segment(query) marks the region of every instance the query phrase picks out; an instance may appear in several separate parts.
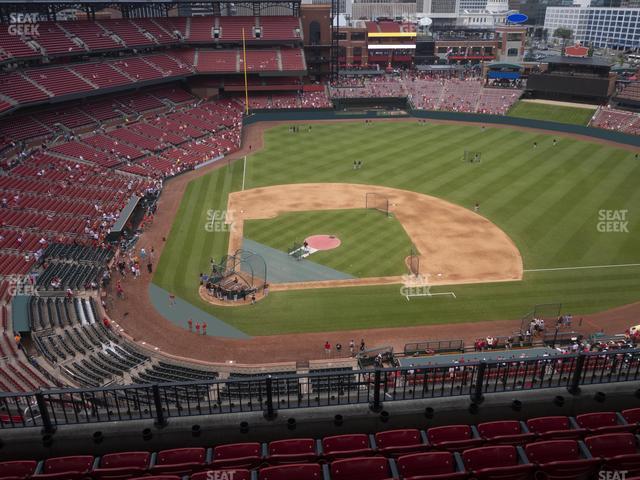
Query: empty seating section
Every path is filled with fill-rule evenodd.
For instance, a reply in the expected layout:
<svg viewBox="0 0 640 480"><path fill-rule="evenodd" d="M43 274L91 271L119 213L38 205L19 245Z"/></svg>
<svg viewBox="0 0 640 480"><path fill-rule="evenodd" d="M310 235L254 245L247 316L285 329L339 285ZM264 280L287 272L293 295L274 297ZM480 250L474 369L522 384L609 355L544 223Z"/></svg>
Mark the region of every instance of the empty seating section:
<svg viewBox="0 0 640 480"><path fill-rule="evenodd" d="M18 116L0 120L0 143L5 142L27 140L25 139L40 137L50 135L51 131L46 125L30 116L20 115L22 116Z"/></svg>
<svg viewBox="0 0 640 480"><path fill-rule="evenodd" d="M106 151L113 155L117 155L129 159L135 159L144 155L141 151L110 138L103 135L91 135L93 136L83 138L83 142L93 147L98 150Z"/></svg>
<svg viewBox="0 0 640 480"><path fill-rule="evenodd" d="M242 71L240 67L240 56L238 50L234 49L230 50L205 50L203 49L198 51L198 63L196 66L197 71L201 73L238 73Z"/></svg>
<svg viewBox="0 0 640 480"><path fill-rule="evenodd" d="M152 46L156 44L152 39L144 35L136 24L126 19L110 19L106 20L100 20L98 23L105 29L115 34L123 42L125 46L130 47Z"/></svg>
<svg viewBox="0 0 640 480"><path fill-rule="evenodd" d="M64 143L52 148L50 151L67 157L92 162L105 167L110 167L118 164L119 162L103 152L96 150L82 143L74 141Z"/></svg>
<svg viewBox="0 0 640 480"><path fill-rule="evenodd" d="M163 148L163 144L159 141L155 141L148 137L137 134L131 131L127 128L119 128L108 133L108 135L112 138L130 145L135 145L145 150L154 151L158 151Z"/></svg>
<svg viewBox="0 0 640 480"><path fill-rule="evenodd" d="M110 64L123 73L135 82L152 80L163 77L160 71L148 63L144 61L143 57L129 57L125 59L112 61Z"/></svg>
<svg viewBox="0 0 640 480"><path fill-rule="evenodd" d="M48 56L65 55L85 52L86 50L71 40L61 28L54 22L40 22L38 28L39 35L34 38L40 46L44 48L44 53Z"/></svg>
<svg viewBox="0 0 640 480"><path fill-rule="evenodd" d="M84 45L90 50L111 50L125 48L113 39L110 34L103 29L97 22L79 21L68 21L64 22L58 22L58 26L70 34L79 38Z"/></svg>
<svg viewBox="0 0 640 480"><path fill-rule="evenodd" d="M199 16L187 19L190 25L188 40L190 42L211 42L213 39L213 35L214 17L210 16Z"/></svg>
<svg viewBox="0 0 640 480"><path fill-rule="evenodd" d="M261 38L265 40L299 40L302 38L300 20L295 17L281 17L263 16L258 18L258 21L261 28Z"/></svg>
<svg viewBox="0 0 640 480"><path fill-rule="evenodd" d="M159 54L155 55L150 55L145 57L146 60L152 64L158 69L163 72L165 76L175 76L188 75L193 73L193 67L190 65L168 54Z"/></svg>
<svg viewBox="0 0 640 480"><path fill-rule="evenodd" d="M242 41L242 31L244 28L244 35L246 40L255 40L254 30L256 23L256 17L217 17L216 19L220 28L220 39L224 41Z"/></svg>
<svg viewBox="0 0 640 480"><path fill-rule="evenodd" d="M281 57L282 71L302 71L306 70L303 51L299 49L280 48Z"/></svg>
<svg viewBox="0 0 640 480"><path fill-rule="evenodd" d="M73 71L79 74L97 87L100 88L107 88L130 84L131 80L123 74L115 69L110 63L87 63L85 64L77 64L72 67Z"/></svg>
<svg viewBox="0 0 640 480"><path fill-rule="evenodd" d="M5 28L0 28L0 53L5 52L0 56L0 60L4 60L12 58L27 58L40 56L38 52L28 44L24 36L18 35L12 35L5 26Z"/></svg>
<svg viewBox="0 0 640 480"><path fill-rule="evenodd" d="M146 93L135 93L132 94L116 97L117 101L128 109L128 111L135 112L141 112L161 108L165 105L156 97Z"/></svg>
<svg viewBox="0 0 640 480"><path fill-rule="evenodd" d="M85 92L94 89L91 85L65 67L55 68L51 68L25 71L25 75L35 82L42 86L55 96L69 95L75 93Z"/></svg>
<svg viewBox="0 0 640 480"><path fill-rule="evenodd" d="M44 90L35 85L21 74L16 72L10 73L0 73L0 90L4 96L8 97L16 102L24 104L46 100L50 97Z"/></svg>
<svg viewBox="0 0 640 480"><path fill-rule="evenodd" d="M281 70L278 65L277 52L276 50L247 50L246 55L247 71L251 72L262 71L276 71ZM239 58L241 71L243 68L243 58Z"/></svg>
<svg viewBox="0 0 640 480"><path fill-rule="evenodd" d="M131 19L131 23L141 30L150 34L157 43L161 45L167 45L177 43L177 39L173 32L172 28L167 28L158 20L165 20L163 19L143 18Z"/></svg>
<svg viewBox="0 0 640 480"><path fill-rule="evenodd" d="M37 115L37 121L45 125L50 129L54 128L56 124L60 124L69 129L73 129L79 127L95 123L95 121L85 110L72 106L65 108L56 108L42 112ZM90 112L92 110L86 109Z"/></svg>

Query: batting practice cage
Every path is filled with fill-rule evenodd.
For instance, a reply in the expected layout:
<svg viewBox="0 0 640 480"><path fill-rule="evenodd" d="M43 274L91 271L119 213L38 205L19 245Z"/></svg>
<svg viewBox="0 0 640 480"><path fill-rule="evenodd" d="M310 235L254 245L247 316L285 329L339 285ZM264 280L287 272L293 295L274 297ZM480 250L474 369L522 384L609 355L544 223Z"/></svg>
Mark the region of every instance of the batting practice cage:
<svg viewBox="0 0 640 480"><path fill-rule="evenodd" d="M232 255L227 255L222 258L221 263L212 263L212 270L206 285L209 292L219 298L235 299L243 299L263 288L267 281L267 266L265 261L262 256L253 252L247 250L239 249Z"/></svg>
<svg viewBox="0 0 640 480"><path fill-rule="evenodd" d="M383 212L387 216L389 216L389 199L381 194L375 193L366 193L365 198L365 209L374 209Z"/></svg>

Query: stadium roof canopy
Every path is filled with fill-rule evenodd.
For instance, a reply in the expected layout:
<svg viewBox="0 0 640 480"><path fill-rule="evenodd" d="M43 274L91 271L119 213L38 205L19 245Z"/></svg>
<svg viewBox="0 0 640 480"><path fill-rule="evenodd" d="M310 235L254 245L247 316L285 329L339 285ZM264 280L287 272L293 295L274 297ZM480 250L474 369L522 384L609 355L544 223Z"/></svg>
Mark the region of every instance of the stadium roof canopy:
<svg viewBox="0 0 640 480"><path fill-rule="evenodd" d="M603 57L578 57L558 56L554 56L546 59L545 61L550 64L566 64L588 66L610 66L614 63Z"/></svg>

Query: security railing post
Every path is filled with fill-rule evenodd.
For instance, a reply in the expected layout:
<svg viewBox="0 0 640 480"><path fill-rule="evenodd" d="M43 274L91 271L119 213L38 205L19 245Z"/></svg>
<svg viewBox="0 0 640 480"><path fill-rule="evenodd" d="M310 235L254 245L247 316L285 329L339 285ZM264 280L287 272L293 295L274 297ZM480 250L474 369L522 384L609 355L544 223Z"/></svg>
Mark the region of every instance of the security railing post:
<svg viewBox="0 0 640 480"><path fill-rule="evenodd" d="M156 416L156 420L155 425L159 427L164 427L167 423L164 413L160 393L160 389L158 384L152 384L152 391L155 409Z"/></svg>
<svg viewBox="0 0 640 480"><path fill-rule="evenodd" d="M382 387L381 374L381 370L377 367L374 372L374 384L373 401L370 406L371 410L375 412L380 412L382 409L382 403L380 397L380 392Z"/></svg>
<svg viewBox="0 0 640 480"><path fill-rule="evenodd" d="M52 433L57 429L53 426L47 404L45 400L44 395L42 391L38 391L35 395L36 401L43 425L43 433ZM62 408L65 408L64 404L62 404Z"/></svg>
<svg viewBox="0 0 640 480"><path fill-rule="evenodd" d="M269 420L276 418L276 413L273 406L273 391L272 378L269 374L266 379L266 386L265 390L266 396L265 405L266 403L266 409L264 413L264 417Z"/></svg>
<svg viewBox="0 0 640 480"><path fill-rule="evenodd" d="M487 366L487 362L481 361L478 366L476 373L476 381L474 386L473 384L473 389L471 397L472 402L477 403L482 402L483 398L483 393L484 379Z"/></svg>
<svg viewBox="0 0 640 480"><path fill-rule="evenodd" d="M582 353L579 353L576 362L575 367L568 390L570 394L576 395L580 393L580 384L586 358L586 354Z"/></svg>

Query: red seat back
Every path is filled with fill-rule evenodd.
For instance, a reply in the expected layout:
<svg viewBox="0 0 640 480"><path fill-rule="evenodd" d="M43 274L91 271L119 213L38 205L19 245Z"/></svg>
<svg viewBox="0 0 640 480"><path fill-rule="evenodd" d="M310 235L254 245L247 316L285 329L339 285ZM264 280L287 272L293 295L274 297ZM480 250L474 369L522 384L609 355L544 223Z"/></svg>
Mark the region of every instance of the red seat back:
<svg viewBox="0 0 640 480"><path fill-rule="evenodd" d="M528 459L532 462L540 464L557 461L562 461L575 460L580 458L580 452L578 442L574 440L549 440L551 441L536 442L526 445L525 450Z"/></svg>
<svg viewBox="0 0 640 480"><path fill-rule="evenodd" d="M496 446L482 447L466 450L461 454L466 468L469 470L478 470L488 468L513 466L518 464L518 458L516 448L513 446Z"/></svg>
<svg viewBox="0 0 640 480"><path fill-rule="evenodd" d="M424 474L424 472L428 472L433 475L451 473L455 471L455 466L454 455L449 452L427 452L407 455L398 458L397 463L398 469L402 477L409 477Z"/></svg>
<svg viewBox="0 0 640 480"><path fill-rule="evenodd" d="M376 443L379 448L385 448L401 446L420 445L422 441L419 430L415 429L404 429L402 430L396 430L380 432L376 433L375 436Z"/></svg>
<svg viewBox="0 0 640 480"><path fill-rule="evenodd" d="M206 452L204 448L180 448L176 449L172 449L159 452L156 458L156 465L174 465L191 463L204 464Z"/></svg>
<svg viewBox="0 0 640 480"><path fill-rule="evenodd" d="M122 452L120 453L114 453L105 455L101 458L100 465L101 468L136 468L145 469L149 467L150 453L148 452Z"/></svg>
<svg viewBox="0 0 640 480"><path fill-rule="evenodd" d="M222 445L215 447L213 455L214 460L222 460L251 457L261 457L261 445L257 442L249 442L247 443L242 443Z"/></svg>
<svg viewBox="0 0 640 480"><path fill-rule="evenodd" d="M44 466L43 473L48 474L66 472L87 472L92 466L95 457L88 455L84 455L82 456L73 456L50 458L45 461Z"/></svg>
<svg viewBox="0 0 640 480"><path fill-rule="evenodd" d="M370 448L368 436L365 434L348 434L346 435L341 435L326 437L322 440L323 452L329 454L335 452L366 449Z"/></svg>
<svg viewBox="0 0 640 480"><path fill-rule="evenodd" d="M319 464L296 464L292 465L285 465L262 468L259 473L259 480L297 480L301 479L308 480L320 480L322 477L322 471Z"/></svg>
<svg viewBox="0 0 640 480"><path fill-rule="evenodd" d="M0 462L0 478L10 477L17 478L26 478L32 475L36 469L37 463L35 460L27 460L23 461L16 461Z"/></svg>
<svg viewBox="0 0 640 480"><path fill-rule="evenodd" d="M640 408L634 408L632 409L627 409L622 411L621 413L623 417L627 422L631 424L640 422Z"/></svg>
<svg viewBox="0 0 640 480"><path fill-rule="evenodd" d="M269 455L294 455L315 453L315 440L310 438L303 438L299 439L292 439L273 441L268 444L268 451Z"/></svg>
<svg viewBox="0 0 640 480"><path fill-rule="evenodd" d="M540 417L527 420L527 426L531 432L538 434L556 430L570 430L570 425L569 418L565 416L549 416L547 417Z"/></svg>
<svg viewBox="0 0 640 480"><path fill-rule="evenodd" d="M618 420L617 415L613 412L597 412L593 413L589 413L576 416L576 421L580 427L592 429L604 427L618 425Z"/></svg>
<svg viewBox="0 0 640 480"><path fill-rule="evenodd" d="M587 437L585 441L586 446L594 457L600 457L607 458L619 455L632 454L637 453L635 437L630 433L614 433L612 434L606 434Z"/></svg>
<svg viewBox="0 0 640 480"><path fill-rule="evenodd" d="M388 461L385 457L358 457L347 459L333 461L330 468L332 480L383 480L392 477Z"/></svg>
<svg viewBox="0 0 640 480"><path fill-rule="evenodd" d="M430 428L426 433L430 443L438 443L448 441L460 441L472 438L472 431L470 425L449 425L451 426L446 426Z"/></svg>
<svg viewBox="0 0 640 480"><path fill-rule="evenodd" d="M482 423L478 425L479 434L483 437L491 438L496 436L513 435L522 434L522 428L520 422L513 420L515 421L499 421Z"/></svg>

